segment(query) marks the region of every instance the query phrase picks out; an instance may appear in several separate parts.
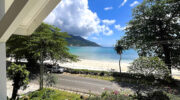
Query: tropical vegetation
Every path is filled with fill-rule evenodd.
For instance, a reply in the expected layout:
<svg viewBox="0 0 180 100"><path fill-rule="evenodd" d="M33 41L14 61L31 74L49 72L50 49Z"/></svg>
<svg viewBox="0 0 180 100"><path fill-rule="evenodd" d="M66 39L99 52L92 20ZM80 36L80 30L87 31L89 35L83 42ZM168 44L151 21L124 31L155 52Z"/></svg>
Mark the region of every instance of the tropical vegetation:
<svg viewBox="0 0 180 100"><path fill-rule="evenodd" d="M168 67L170 74L172 68L179 68L180 64L180 48L179 43L180 39L180 35L179 30L180 32L180 26L179 21L180 15L179 11L180 7L180 1L178 0L144 0L142 3L133 9L133 13L132 18L129 22L126 29L125 36L116 43L120 45L125 49L133 48L137 50L139 55L142 56L157 56L163 60L167 66L167 69Z"/></svg>
<svg viewBox="0 0 180 100"><path fill-rule="evenodd" d="M117 44L116 43L115 50L117 53L118 54L120 55L119 64L119 68L121 74L121 62L123 50L123 47L121 45Z"/></svg>
<svg viewBox="0 0 180 100"><path fill-rule="evenodd" d="M24 96L19 100L83 100L79 97L81 97L80 95L73 93L62 91L53 89L45 88L44 89L37 91L31 92L33 93L28 94L28 96Z"/></svg>
<svg viewBox="0 0 180 100"><path fill-rule="evenodd" d="M67 42L68 42L68 46L89 46L98 47L101 46L96 43L89 40L87 40L79 36L70 35L70 37L66 38Z"/></svg>
<svg viewBox="0 0 180 100"><path fill-rule="evenodd" d="M20 60L25 58L28 62L28 66L33 70L32 72L37 70L38 68L38 63L40 66L40 89L43 89L43 77L44 69L43 64L45 60L50 60L54 62L52 63L56 63L58 61L62 63L63 62L74 61L78 61L77 56L71 54L68 50L67 43L65 39L66 38L70 36L65 32L60 32L60 29L51 25L50 25L43 23L35 30L35 32L30 36L20 36L14 35L8 40L7 45L7 53L8 57L14 58L16 61L16 63L22 61Z"/></svg>
<svg viewBox="0 0 180 100"><path fill-rule="evenodd" d="M154 75L156 78L160 78L165 79L168 77L169 77L169 71L167 67L163 61L157 57L141 57L136 59L135 59L133 63L128 67L130 73L135 73L142 74L146 76L150 75Z"/></svg>
<svg viewBox="0 0 180 100"><path fill-rule="evenodd" d="M178 86L172 78L172 68L180 69L180 42L179 44L180 38L180 26L179 22L180 18L180 0L144 0L142 3L133 9L133 15L126 28L125 36L118 41L115 47L116 52L120 55L119 65L120 73L115 72L95 71L85 70L71 69L67 69L66 72L73 74L83 74L82 77L89 77L107 80L115 81L119 84L126 83L135 84L136 94L134 95L126 95L122 94L117 91L109 92L105 92L100 96L91 96L84 100L152 100L177 100L180 98L175 96L164 91L161 87L169 86L175 88ZM45 60L51 60L54 64L58 61L62 62L77 61L77 56L70 54L67 47L68 43L66 42L67 38L71 38L65 32L61 32L59 28L43 23L36 29L33 35L28 37L24 36L12 36L7 43L7 53L9 57L16 59L16 63L21 61L24 57L28 61L28 65L37 70L37 65L40 65L40 90L33 92L22 98L22 100L28 99L35 100L64 100L69 99L78 100L82 100L81 96L76 94L64 92L58 90L48 89L43 89L43 77L44 69L43 65ZM18 89L22 86L26 86L28 82L28 78L29 73L25 70L25 66L23 66L12 64L8 70L8 74L10 78L14 82L13 86L14 86L12 99L16 98L17 93ZM123 51L131 48L137 50L140 57L134 60L132 64L129 67L129 73L125 73L121 72L121 64L120 64ZM51 86L55 84L55 77L53 76L47 75L47 86ZM148 86L148 90L143 94L141 90L146 88L144 87ZM150 87L159 90L157 91L150 91ZM161 88L163 91L159 91Z"/></svg>
<svg viewBox="0 0 180 100"><path fill-rule="evenodd" d="M23 66L14 64L13 62L11 65L11 66L8 67L7 74L9 79L13 81L12 87L13 85L13 90L11 100L16 100L17 95L18 91L21 87L26 88L27 84L28 86L29 80L29 71L26 70L26 66L24 64Z"/></svg>

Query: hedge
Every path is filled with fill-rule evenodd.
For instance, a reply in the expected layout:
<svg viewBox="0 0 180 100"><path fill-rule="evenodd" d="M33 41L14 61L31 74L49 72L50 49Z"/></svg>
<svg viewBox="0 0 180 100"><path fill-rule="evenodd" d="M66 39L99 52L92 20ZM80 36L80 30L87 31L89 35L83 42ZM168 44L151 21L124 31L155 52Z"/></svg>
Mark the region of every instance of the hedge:
<svg viewBox="0 0 180 100"><path fill-rule="evenodd" d="M113 72L101 71L90 70L84 69L73 69L67 68L65 71L65 72L73 74L79 74L92 75L107 76L111 76L115 78L116 79L113 81L119 82L123 82L140 84L153 85L161 85L176 86L173 79L170 77L166 79L159 79L154 77L154 75L150 75L146 76L142 74L134 73L120 72L122 73L117 72Z"/></svg>

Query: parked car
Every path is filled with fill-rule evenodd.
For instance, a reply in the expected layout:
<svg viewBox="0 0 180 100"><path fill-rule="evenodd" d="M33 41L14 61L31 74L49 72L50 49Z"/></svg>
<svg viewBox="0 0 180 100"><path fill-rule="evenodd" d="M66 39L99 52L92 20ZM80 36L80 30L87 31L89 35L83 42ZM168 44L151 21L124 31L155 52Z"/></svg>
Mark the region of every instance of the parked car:
<svg viewBox="0 0 180 100"><path fill-rule="evenodd" d="M45 73L46 72L51 72L52 68L53 65L51 64L44 64Z"/></svg>
<svg viewBox="0 0 180 100"><path fill-rule="evenodd" d="M63 73L65 70L65 68L59 66L59 65L45 64L45 70L46 72L57 73Z"/></svg>
<svg viewBox="0 0 180 100"><path fill-rule="evenodd" d="M64 72L64 68L57 65L56 66L52 66L52 68L51 72L56 73L63 73Z"/></svg>

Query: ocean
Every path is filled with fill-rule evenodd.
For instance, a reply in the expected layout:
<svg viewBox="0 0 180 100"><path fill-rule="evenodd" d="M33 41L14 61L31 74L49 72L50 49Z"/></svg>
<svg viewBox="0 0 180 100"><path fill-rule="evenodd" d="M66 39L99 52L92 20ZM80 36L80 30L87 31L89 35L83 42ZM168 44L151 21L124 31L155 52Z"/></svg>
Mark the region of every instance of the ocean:
<svg viewBox="0 0 180 100"><path fill-rule="evenodd" d="M79 56L80 59L97 60L102 61L111 61L116 62L118 61L120 57L116 52L113 47L69 47L71 53L75 55ZM123 51L122 57L122 61L132 62L134 59L138 58L138 56L137 51L136 51L132 49L128 50Z"/></svg>

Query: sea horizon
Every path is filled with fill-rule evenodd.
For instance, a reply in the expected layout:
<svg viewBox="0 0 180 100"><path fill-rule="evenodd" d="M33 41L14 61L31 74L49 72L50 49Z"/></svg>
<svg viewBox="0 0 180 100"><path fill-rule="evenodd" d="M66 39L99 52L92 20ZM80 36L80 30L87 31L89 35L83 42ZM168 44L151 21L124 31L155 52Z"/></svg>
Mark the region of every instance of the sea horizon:
<svg viewBox="0 0 180 100"><path fill-rule="evenodd" d="M114 47L104 47L100 46L102 47L85 46L81 47L82 46L70 46L68 47L70 52L75 55L79 56L79 59L95 60L100 61L108 61L115 62L119 61L120 55L118 55L114 49ZM124 50L122 54L122 61L127 62L131 62L135 59L138 58L137 50L136 52L134 49L130 49L128 50Z"/></svg>

